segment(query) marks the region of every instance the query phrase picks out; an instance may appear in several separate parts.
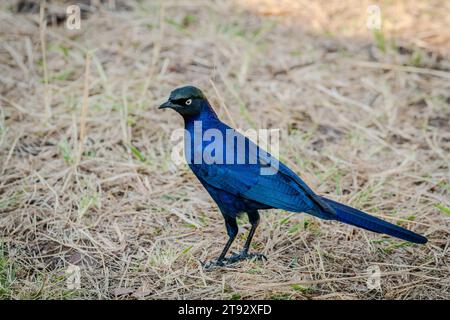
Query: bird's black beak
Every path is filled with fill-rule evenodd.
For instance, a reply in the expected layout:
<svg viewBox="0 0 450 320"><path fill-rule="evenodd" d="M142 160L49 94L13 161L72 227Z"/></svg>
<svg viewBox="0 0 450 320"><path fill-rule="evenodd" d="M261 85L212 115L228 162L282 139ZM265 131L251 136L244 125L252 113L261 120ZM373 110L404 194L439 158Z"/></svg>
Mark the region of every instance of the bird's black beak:
<svg viewBox="0 0 450 320"><path fill-rule="evenodd" d="M173 102L167 101L165 102L159 106L159 109L172 108L173 108L174 104L171 103Z"/></svg>

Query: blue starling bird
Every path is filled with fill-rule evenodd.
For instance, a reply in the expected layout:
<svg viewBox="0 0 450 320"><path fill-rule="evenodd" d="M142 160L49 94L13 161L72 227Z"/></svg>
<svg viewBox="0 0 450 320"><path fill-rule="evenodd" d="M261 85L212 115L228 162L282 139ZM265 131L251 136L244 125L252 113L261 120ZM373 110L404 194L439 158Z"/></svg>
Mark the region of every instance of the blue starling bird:
<svg viewBox="0 0 450 320"><path fill-rule="evenodd" d="M249 253L250 244L260 220L259 210L275 208L293 212L304 212L323 219L339 221L371 231L385 234L411 242L423 244L428 241L425 237L370 215L359 210L321 196L313 192L299 176L246 137L240 134L221 121L200 89L192 86L185 86L172 91L168 100L160 106L160 109L167 108L173 109L183 117L185 126L185 156L188 164L193 172L218 206L224 218L227 232L229 238L219 257L206 266L222 265L250 258L266 258L261 253ZM238 232L237 216L242 213L247 213L251 227L242 251L226 259L226 255ZM225 137L231 132L233 133L232 139L217 141L220 136ZM240 148L236 141L244 142L244 148ZM276 168L264 173L264 169Z"/></svg>

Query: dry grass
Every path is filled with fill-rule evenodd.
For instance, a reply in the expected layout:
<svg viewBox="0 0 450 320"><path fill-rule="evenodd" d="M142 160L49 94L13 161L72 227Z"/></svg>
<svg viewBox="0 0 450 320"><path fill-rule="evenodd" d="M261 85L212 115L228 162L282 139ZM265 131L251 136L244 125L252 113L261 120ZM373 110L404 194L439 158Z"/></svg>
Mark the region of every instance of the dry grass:
<svg viewBox="0 0 450 320"><path fill-rule="evenodd" d="M356 299L450 299L449 210L450 94L448 2L428 2L396 1L382 5L386 28L374 36L365 27L366 3L297 1L298 9L270 11L270 1L250 1L244 6L224 1L160 2L128 3L117 10L99 9L82 22L80 31L69 31L62 25L45 27L38 13L13 13L14 1L2 1L0 15L0 246L0 298L119 298L177 299L181 298ZM214 204L187 168L177 168L170 162L171 131L182 126L181 119L173 113L155 109L174 87L192 83L203 88L223 119L230 123L224 104L238 128L282 128L281 158L307 178L316 190L425 235L431 240L423 247L339 224L274 210L265 212L253 246L270 257L268 262L248 261L206 273L198 262L216 257L227 239L223 221ZM382 269L381 291L366 289L366 268L375 265ZM81 289L67 289L66 280L69 265L81 266ZM240 236L233 249L242 246L249 225L243 219Z"/></svg>

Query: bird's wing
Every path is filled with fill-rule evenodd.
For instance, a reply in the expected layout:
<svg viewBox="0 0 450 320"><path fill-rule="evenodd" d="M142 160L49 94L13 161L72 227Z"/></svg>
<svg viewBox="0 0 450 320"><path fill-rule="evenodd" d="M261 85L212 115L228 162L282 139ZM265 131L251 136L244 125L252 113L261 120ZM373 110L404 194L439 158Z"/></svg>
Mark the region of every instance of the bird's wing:
<svg viewBox="0 0 450 320"><path fill-rule="evenodd" d="M335 214L334 210L322 200L290 169L246 137L237 132L240 137L245 139L245 164L226 164L217 164L212 161L205 163L190 166L195 174L201 178L204 182L218 189L276 208L297 212L306 212L325 219L332 219ZM240 153L236 145L226 143L222 146L224 155L236 155ZM232 128L219 121L211 126L223 132ZM204 159L206 146L201 144L194 148L194 153L201 152ZM267 174L270 166L276 164L274 174Z"/></svg>
<svg viewBox="0 0 450 320"><path fill-rule="evenodd" d="M196 165L192 166L193 171L206 183L221 190L276 208L297 212L306 212L325 219L332 219L335 211L323 202L296 174L283 164L263 150L260 152L258 147L246 149L246 164L217 164L213 163ZM262 174L262 169L267 169L274 160L277 161L277 166L274 174ZM254 156L257 160L256 164L248 164L250 156ZM246 138L249 144L255 146L251 141Z"/></svg>
<svg viewBox="0 0 450 320"><path fill-rule="evenodd" d="M204 182L216 188L241 197L251 200L276 208L298 212L305 211L313 207L314 205L301 189L297 187L295 183L286 178L280 173L272 175L260 175L259 170L256 165L248 165L205 164L201 165L194 165L193 170Z"/></svg>
<svg viewBox="0 0 450 320"><path fill-rule="evenodd" d="M309 198L320 208L322 213L325 212L331 216L331 217L336 215L335 210L320 197L316 194L314 192L301 178L290 169L282 163L280 161L279 166L279 172L286 177L288 177L294 181L304 192L307 196Z"/></svg>

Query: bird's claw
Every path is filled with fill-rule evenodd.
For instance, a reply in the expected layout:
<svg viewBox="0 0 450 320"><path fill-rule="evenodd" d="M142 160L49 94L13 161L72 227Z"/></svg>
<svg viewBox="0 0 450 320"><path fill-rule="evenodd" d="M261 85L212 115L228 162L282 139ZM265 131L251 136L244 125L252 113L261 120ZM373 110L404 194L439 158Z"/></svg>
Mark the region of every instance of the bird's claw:
<svg viewBox="0 0 450 320"><path fill-rule="evenodd" d="M222 260L213 260L209 262L201 262L201 266L202 265L204 269L209 270L215 267L218 267L225 266L226 262L224 259Z"/></svg>
<svg viewBox="0 0 450 320"><path fill-rule="evenodd" d="M215 267L221 267L229 265L243 260L250 259L264 260L267 261L268 259L264 254L260 253L253 253L243 252L237 253L233 252L231 256L227 258L224 258L220 260L213 260L207 263L205 262L201 262L202 266L207 270L209 270Z"/></svg>
<svg viewBox="0 0 450 320"><path fill-rule="evenodd" d="M227 260L228 263L233 263L244 260L249 259L265 260L266 261L268 260L266 256L264 254L260 253L255 253L241 252L239 253L235 253L230 256Z"/></svg>

